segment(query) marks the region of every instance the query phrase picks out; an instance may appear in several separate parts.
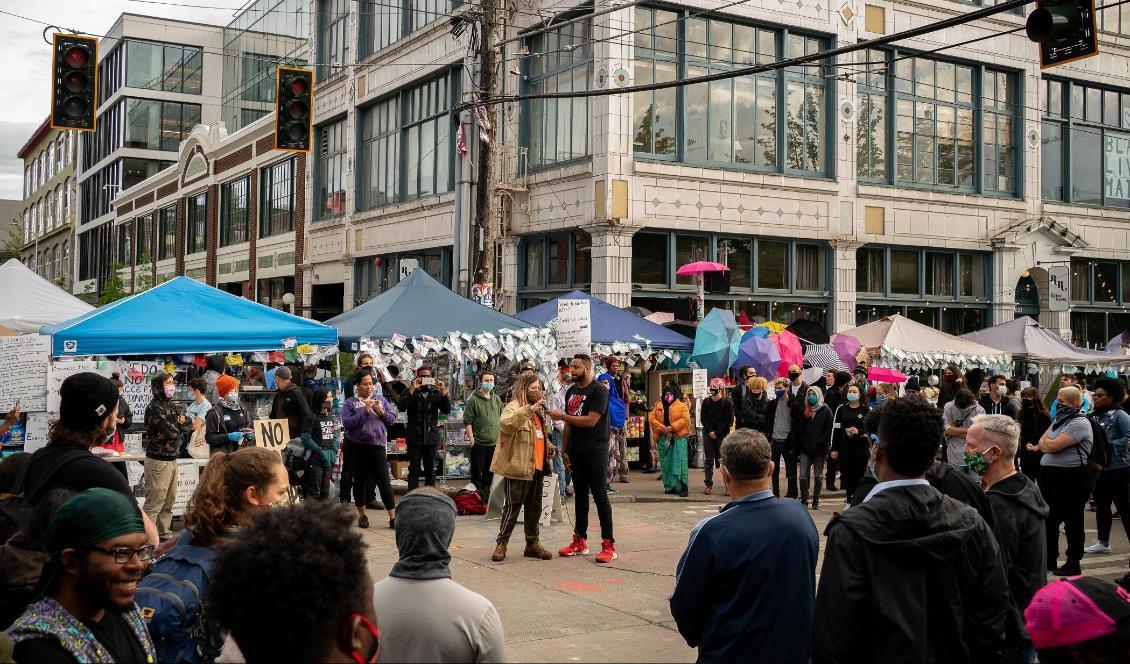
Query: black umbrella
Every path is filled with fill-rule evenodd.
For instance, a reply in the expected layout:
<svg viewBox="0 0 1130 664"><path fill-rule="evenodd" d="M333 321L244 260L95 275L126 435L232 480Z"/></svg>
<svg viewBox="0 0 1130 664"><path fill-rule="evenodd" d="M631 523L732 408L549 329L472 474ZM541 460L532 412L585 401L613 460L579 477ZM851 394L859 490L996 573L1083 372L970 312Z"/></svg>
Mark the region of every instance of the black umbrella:
<svg viewBox="0 0 1130 664"><path fill-rule="evenodd" d="M646 308L637 306L630 306L626 307L623 307L623 310L637 315L641 317L645 317L652 314L653 312Z"/></svg>
<svg viewBox="0 0 1130 664"><path fill-rule="evenodd" d="M806 319L798 319L784 329L795 335L805 344L828 344L830 341L830 337L824 327L818 323L814 321Z"/></svg>

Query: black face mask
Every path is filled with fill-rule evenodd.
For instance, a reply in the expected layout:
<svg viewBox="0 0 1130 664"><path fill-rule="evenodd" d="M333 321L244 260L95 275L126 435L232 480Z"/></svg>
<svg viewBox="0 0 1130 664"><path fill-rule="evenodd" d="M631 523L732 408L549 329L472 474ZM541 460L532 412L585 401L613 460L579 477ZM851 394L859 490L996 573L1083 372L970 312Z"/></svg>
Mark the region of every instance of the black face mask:
<svg viewBox="0 0 1130 664"><path fill-rule="evenodd" d="M789 371L788 376L791 380L795 380L799 378L800 374L796 372L790 372Z"/></svg>

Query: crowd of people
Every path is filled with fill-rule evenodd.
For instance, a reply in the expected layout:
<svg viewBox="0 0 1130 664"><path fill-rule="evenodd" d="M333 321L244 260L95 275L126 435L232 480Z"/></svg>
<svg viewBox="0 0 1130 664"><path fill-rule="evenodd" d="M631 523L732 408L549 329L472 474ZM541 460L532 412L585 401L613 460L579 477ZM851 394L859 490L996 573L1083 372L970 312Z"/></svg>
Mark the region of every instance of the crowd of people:
<svg viewBox="0 0 1130 664"><path fill-rule="evenodd" d="M996 375L983 382L948 367L936 384L870 384L864 370L826 374L808 384L794 368L770 382L744 367L735 390L716 378L699 406L706 494L719 478L729 502L694 529L678 564L670 608L679 631L704 661L1035 661L1120 661L1130 649L1130 589L1079 576L1082 556L1108 553L1115 518L1129 531L1130 426L1124 382L1103 376L1090 383L1065 375L1050 412L1035 391ZM146 413L145 500L140 508L123 473L90 450L120 441L124 422L120 384L90 372L67 377L46 448L0 462L0 616L16 662L47 661L506 661L503 624L492 602L452 580L449 550L456 525L457 504L434 486L438 416L452 410L447 386L425 365L410 382L379 381L370 357L360 355L338 418L332 391L279 366L270 416L287 421L294 439L283 454L253 445L237 381L219 368L187 382L193 398L186 410L175 407L172 376L157 375ZM563 499L573 497L573 533L558 557L588 556L590 502L594 502L601 535L597 563L618 561L609 487L627 479L622 366L599 375L587 354L560 363L555 384L547 386L532 367L520 367L504 396L496 393L494 373L481 373L462 415L472 446L472 480L482 500L502 504L492 561L503 564L520 513L542 514L543 482L555 482ZM654 458L665 493L687 497L694 407L677 384L666 384L648 416ZM373 584L358 531L377 508L387 511L399 555L386 578ZM186 446L205 447L209 455L178 531L171 520L178 457ZM406 437L411 465L408 493L397 501L392 489L386 448L397 432ZM839 480L846 502L828 525L819 580L820 538L810 513ZM524 557L550 561L537 516L523 518ZM1085 548L1083 515L1090 500L1098 516L1098 541ZM332 500L330 468L342 455L338 500ZM1066 559L1059 563L1060 526L1067 538ZM297 486L304 501L286 500Z"/></svg>

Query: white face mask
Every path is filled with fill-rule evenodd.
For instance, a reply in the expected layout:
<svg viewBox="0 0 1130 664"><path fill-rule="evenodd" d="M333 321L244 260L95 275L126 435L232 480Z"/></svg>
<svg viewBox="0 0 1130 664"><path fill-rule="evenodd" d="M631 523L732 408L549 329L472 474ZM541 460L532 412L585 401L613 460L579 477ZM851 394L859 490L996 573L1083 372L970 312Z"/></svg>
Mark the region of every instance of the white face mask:
<svg viewBox="0 0 1130 664"><path fill-rule="evenodd" d="M1007 386L998 386L997 389L997 394L1002 397L1006 395L1007 393Z"/></svg>
<svg viewBox="0 0 1130 664"><path fill-rule="evenodd" d="M239 395L237 390L232 390L226 397L227 400L234 403L238 401Z"/></svg>

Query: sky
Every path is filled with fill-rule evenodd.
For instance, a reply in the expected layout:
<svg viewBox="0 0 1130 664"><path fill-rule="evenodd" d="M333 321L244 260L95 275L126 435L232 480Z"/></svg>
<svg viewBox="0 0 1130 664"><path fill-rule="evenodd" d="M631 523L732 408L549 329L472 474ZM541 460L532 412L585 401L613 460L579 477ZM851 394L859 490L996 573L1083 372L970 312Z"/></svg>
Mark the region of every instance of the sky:
<svg viewBox="0 0 1130 664"><path fill-rule="evenodd" d="M0 18L0 62L9 73L9 82L5 87L7 94L0 102L0 199L21 199L23 166L16 154L50 111L50 32L44 42L43 33L48 24L90 35L100 35L110 28L121 13L131 13L226 25L245 0L52 0L48 2L34 2L30 0L0 0ZM30 20L10 15L16 14Z"/></svg>

